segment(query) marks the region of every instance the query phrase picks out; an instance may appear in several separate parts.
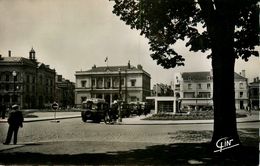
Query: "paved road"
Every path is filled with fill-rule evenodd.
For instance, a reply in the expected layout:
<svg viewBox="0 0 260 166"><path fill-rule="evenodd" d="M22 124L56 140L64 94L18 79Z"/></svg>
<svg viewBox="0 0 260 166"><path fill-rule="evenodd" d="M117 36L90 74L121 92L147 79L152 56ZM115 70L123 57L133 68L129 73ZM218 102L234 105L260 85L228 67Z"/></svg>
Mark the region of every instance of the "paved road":
<svg viewBox="0 0 260 166"><path fill-rule="evenodd" d="M11 145L6 146L1 144L0 146L6 148L0 151L3 154L12 154L16 153L29 154L27 153L34 154L57 155L68 155L91 154L107 154L112 155L115 153L137 151L158 147L163 148L167 145L187 143L193 144L199 143L199 145L204 142L209 142L211 138L213 126L212 124L200 124L170 125L107 125L103 123L98 124L96 123L85 123L81 121L81 118L75 118L71 119L63 119L58 123L47 121L43 121L24 123L24 127L19 132L18 145L15 146ZM253 133L259 130L259 122L255 122L253 123L243 123L237 124L241 132L248 133ZM0 123L0 140L3 142L5 138L8 126L6 123Z"/></svg>
<svg viewBox="0 0 260 166"><path fill-rule="evenodd" d="M22 143L25 142L40 142L73 141L97 141L101 142L105 141L116 142L143 142L158 143L162 144L167 143L174 143L183 142L183 140L176 139L172 139L176 132L184 130L189 131L204 131L202 130L212 131L214 125L210 124L201 124L193 125L195 124L177 125L107 125L103 123L98 124L96 123L86 123L82 122L80 118L74 118L72 119L68 119L60 120L60 123L57 123L49 121L43 121L27 123L24 123L24 127L20 129L19 134L18 141ZM8 126L5 122L0 125L0 139L2 142L4 141ZM242 123L238 124L238 128L259 128L259 122L254 123ZM206 138L198 141L210 141Z"/></svg>

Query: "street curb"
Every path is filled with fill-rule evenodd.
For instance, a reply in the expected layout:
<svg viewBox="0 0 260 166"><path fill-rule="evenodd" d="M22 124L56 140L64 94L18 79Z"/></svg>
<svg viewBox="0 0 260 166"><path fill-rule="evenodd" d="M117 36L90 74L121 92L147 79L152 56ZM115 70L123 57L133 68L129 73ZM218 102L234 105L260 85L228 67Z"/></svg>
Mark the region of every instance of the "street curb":
<svg viewBox="0 0 260 166"><path fill-rule="evenodd" d="M139 120L139 122L123 122L112 124L115 125L179 125L188 124L186 125L193 124L211 124L215 123L213 121L209 122L199 121L196 122L188 120L180 122L176 121L170 121L168 122L164 121L158 122L160 121L152 122L152 120L144 121L146 120ZM82 116L80 115L76 115L74 116L60 117L56 117L56 119L53 117L40 118L32 119L25 119L24 122L25 123L41 121L46 121L55 120L64 119L79 118ZM246 120L244 121L237 121L237 123L241 123L256 122L260 122L260 120ZM0 123L7 123L7 119L5 120L0 120Z"/></svg>
<svg viewBox="0 0 260 166"><path fill-rule="evenodd" d="M51 119L51 117L36 119L26 120L25 118L24 123L30 122L43 121L54 120L61 119L65 119L78 118L82 116L78 115L77 116L63 117L58 117L54 118L52 117Z"/></svg>
<svg viewBox="0 0 260 166"><path fill-rule="evenodd" d="M27 119L25 118L23 123L31 122L44 121L55 120L55 118L53 117L47 117L45 118L41 118L31 119ZM76 115L74 116L60 117L56 117L56 119L65 119L78 118L82 116L80 115ZM0 120L0 123L7 123L7 119L5 120Z"/></svg>
<svg viewBox="0 0 260 166"><path fill-rule="evenodd" d="M152 123L117 123L113 125L185 125L200 124L212 124L215 122L181 122L181 123L174 121L176 122L162 123L158 122ZM250 121L251 120L247 121L237 122L238 123L249 123L260 122L260 120L254 120Z"/></svg>

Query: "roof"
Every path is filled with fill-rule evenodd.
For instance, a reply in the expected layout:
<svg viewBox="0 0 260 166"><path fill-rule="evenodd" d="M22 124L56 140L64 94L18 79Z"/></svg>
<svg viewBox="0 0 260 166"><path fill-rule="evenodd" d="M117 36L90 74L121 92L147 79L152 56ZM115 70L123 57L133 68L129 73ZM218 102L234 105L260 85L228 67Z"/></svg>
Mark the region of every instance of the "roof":
<svg viewBox="0 0 260 166"><path fill-rule="evenodd" d="M183 80L185 81L189 80L198 81L202 81L209 80L209 78L212 79L211 76L212 78L211 72L207 71L202 71L204 72L186 72L182 73ZM235 72L234 73L234 79L246 79L246 78L240 75Z"/></svg>
<svg viewBox="0 0 260 166"><path fill-rule="evenodd" d="M88 72L98 72L113 71L111 72L115 71L113 72L119 71L119 69L122 71L128 70L133 70L137 71L140 70L135 67L131 66L130 69L127 67L129 66L102 66L100 67L91 67L93 68L87 71Z"/></svg>
<svg viewBox="0 0 260 166"><path fill-rule="evenodd" d="M183 80L191 80L200 81L207 80L209 79L207 78L211 76L210 72L186 72L182 73Z"/></svg>
<svg viewBox="0 0 260 166"><path fill-rule="evenodd" d="M92 69L85 71L76 71L76 73L85 73L83 74L89 73L93 73L91 74L95 73L98 74L109 71L110 72L119 72L119 68L122 72L126 71L128 72L130 71L134 71L141 72L145 74L150 77L150 74L148 72L144 71L141 65L137 65L137 67L131 66L125 65L127 66L104 66L96 67L95 64L92 68Z"/></svg>
<svg viewBox="0 0 260 166"><path fill-rule="evenodd" d="M25 63L33 65L35 65L35 62L32 61L26 58L22 57L1 57L0 63L3 63L1 62L6 63Z"/></svg>
<svg viewBox="0 0 260 166"><path fill-rule="evenodd" d="M237 79L246 79L246 78L242 76L235 72L234 74L234 78Z"/></svg>

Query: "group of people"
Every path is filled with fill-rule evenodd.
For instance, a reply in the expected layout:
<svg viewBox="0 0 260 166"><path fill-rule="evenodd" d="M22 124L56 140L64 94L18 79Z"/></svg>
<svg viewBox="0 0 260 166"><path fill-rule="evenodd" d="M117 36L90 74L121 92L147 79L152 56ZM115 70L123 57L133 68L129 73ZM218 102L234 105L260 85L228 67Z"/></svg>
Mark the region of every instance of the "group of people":
<svg viewBox="0 0 260 166"><path fill-rule="evenodd" d="M19 110L19 106L15 104L16 105L13 105L10 112L9 113L7 123L8 121L9 126L5 142L2 144L6 145L10 144L13 135L13 143L14 145L17 144L17 139L18 131L20 127L23 127L23 122L24 120L22 112ZM6 109L7 108L1 107L1 113L2 119L5 119Z"/></svg>

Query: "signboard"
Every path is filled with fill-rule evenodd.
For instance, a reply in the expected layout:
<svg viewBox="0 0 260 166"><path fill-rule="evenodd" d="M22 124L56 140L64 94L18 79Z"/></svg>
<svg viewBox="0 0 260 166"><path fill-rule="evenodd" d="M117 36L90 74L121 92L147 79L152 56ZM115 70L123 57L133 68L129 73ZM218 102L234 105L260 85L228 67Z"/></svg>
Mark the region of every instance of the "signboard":
<svg viewBox="0 0 260 166"><path fill-rule="evenodd" d="M57 110L59 107L58 103L54 102L52 105L52 109Z"/></svg>

